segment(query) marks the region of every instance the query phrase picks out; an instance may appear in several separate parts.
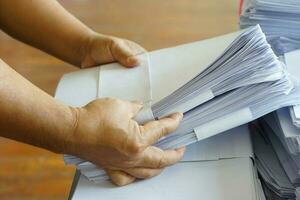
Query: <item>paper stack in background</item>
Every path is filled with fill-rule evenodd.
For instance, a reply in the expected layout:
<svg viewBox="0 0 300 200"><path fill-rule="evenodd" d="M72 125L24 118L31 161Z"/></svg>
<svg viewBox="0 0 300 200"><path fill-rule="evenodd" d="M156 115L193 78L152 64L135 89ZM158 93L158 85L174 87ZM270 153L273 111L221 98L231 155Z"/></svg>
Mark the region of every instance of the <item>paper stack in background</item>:
<svg viewBox="0 0 300 200"><path fill-rule="evenodd" d="M256 119L279 108L300 103L300 89L297 82L288 74L282 64L274 54L259 26L255 26L245 30L216 38L167 49L150 52L148 57L144 57L142 66L129 70L115 63L103 66L99 70L98 77L89 73L97 69L77 72L64 76L55 95L70 105L83 106L82 102L76 102L77 94L72 98L64 98L65 91L76 86L76 80L81 83L89 84L84 99L85 103L96 98L113 97L130 100L141 100L145 102L145 108L137 118L140 122L162 117L174 111L183 111L184 115L182 122L176 131L159 141L156 145L164 149L180 147L205 139ZM76 164L81 171L89 179L99 182L107 179L105 172L92 164L72 156L65 156L66 163ZM64 79L72 79L71 85L63 84Z"/></svg>
<svg viewBox="0 0 300 200"><path fill-rule="evenodd" d="M243 2L241 15L240 18L240 27L243 28L254 25L259 24L261 25L263 31L266 35L268 40L277 54L282 55L287 52L300 48L300 1L296 0L244 0Z"/></svg>
<svg viewBox="0 0 300 200"><path fill-rule="evenodd" d="M298 106L288 107L282 108L261 118L254 128L252 128L254 148L254 152L256 156L256 164L264 187L264 191L267 199L300 199L299 193L300 189L300 136L299 119L297 119L298 112ZM285 53L285 61L287 70L296 78L300 79L300 66L299 62L300 58L300 50Z"/></svg>
<svg viewBox="0 0 300 200"><path fill-rule="evenodd" d="M251 129L253 145L255 156L255 163L261 179L264 190L265 195L267 200L282 199L296 199L298 200L296 191L297 187L297 183L295 183L295 179L293 170L291 168L291 158L288 152L284 148L282 144L276 135L267 123L259 121L257 124L252 123Z"/></svg>
<svg viewBox="0 0 300 200"><path fill-rule="evenodd" d="M254 148L257 166L259 173L263 181L264 191L267 199L300 199L300 145L300 105L280 109L275 112L265 116L260 121L260 126L259 131L265 138L265 142L261 140L262 148ZM282 55L285 63L287 71L295 77L300 79L300 51L295 49L300 49L300 1L296 0L278 1L280 0L244 0L242 7L242 11L240 19L240 27L243 28L254 25L259 24L266 35L268 41L272 46L277 55ZM258 139L254 137L254 141L258 141Z"/></svg>

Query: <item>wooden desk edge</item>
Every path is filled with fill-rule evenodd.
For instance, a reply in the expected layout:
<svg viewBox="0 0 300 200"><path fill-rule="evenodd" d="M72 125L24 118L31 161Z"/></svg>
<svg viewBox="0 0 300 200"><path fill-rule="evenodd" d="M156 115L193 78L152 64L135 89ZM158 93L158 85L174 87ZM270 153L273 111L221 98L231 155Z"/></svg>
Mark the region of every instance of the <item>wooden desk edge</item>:
<svg viewBox="0 0 300 200"><path fill-rule="evenodd" d="M79 179L81 175L80 171L78 170L76 170L72 183L68 198L68 200L72 200L75 190L78 184Z"/></svg>

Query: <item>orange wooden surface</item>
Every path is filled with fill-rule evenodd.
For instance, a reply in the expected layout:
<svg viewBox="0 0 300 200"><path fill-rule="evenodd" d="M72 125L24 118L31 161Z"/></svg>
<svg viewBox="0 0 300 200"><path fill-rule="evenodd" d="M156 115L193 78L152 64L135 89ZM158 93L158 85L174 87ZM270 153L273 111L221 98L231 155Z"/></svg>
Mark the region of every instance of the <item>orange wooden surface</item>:
<svg viewBox="0 0 300 200"><path fill-rule="evenodd" d="M136 41L149 50L167 47L203 39L238 30L238 0L212 0L208 1L202 0L119 0L61 0L60 2L72 13L96 31L121 37ZM74 167L65 167L62 161L61 156L41 149L2 138L0 138L0 199L30 199L55 200L66 199L68 194L74 172ZM0 58L6 62L29 80L47 92L53 95L58 81L62 74L78 69L33 48L14 40L0 31Z"/></svg>

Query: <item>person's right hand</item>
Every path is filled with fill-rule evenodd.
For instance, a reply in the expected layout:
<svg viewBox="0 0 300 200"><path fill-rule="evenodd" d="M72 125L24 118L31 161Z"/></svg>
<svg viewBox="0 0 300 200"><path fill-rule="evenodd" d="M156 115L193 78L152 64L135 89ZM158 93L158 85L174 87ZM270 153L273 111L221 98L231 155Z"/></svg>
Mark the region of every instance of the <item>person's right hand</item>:
<svg viewBox="0 0 300 200"><path fill-rule="evenodd" d="M182 118L182 113L176 113L162 119L148 122L141 126L133 119L142 108L142 104L116 99L106 98L93 101L84 107L73 109L76 117L76 121L71 136L70 134L71 145L67 145L68 153L89 161L105 169L110 177L112 182L120 186L128 184L132 182L136 179L143 179L152 177L159 174L165 167L176 163L182 158L185 148L173 150L162 150L152 145L162 137L175 130L178 126Z"/></svg>

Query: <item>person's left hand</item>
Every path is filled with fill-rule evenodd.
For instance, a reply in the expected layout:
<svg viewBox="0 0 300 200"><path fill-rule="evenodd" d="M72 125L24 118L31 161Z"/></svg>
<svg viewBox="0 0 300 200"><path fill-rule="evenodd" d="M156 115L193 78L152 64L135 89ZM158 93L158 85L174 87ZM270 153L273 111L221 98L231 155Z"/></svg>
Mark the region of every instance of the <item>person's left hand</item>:
<svg viewBox="0 0 300 200"><path fill-rule="evenodd" d="M104 64L114 62L118 62L126 67L133 67L139 64L139 59L135 56L147 51L139 45L133 42L128 40L110 36L99 34L94 32L89 39L84 51L84 56L80 66L83 68L92 67L100 64Z"/></svg>

